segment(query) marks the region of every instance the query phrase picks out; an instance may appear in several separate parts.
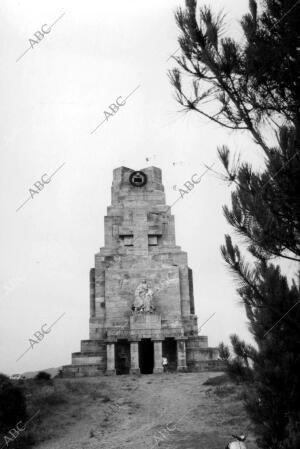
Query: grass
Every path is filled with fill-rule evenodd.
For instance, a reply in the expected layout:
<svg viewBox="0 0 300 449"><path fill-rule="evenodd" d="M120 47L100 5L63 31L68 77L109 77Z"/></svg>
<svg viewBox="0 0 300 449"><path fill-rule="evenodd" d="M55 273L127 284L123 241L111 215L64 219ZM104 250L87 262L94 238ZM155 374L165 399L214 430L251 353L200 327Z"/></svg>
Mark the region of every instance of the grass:
<svg viewBox="0 0 300 449"><path fill-rule="evenodd" d="M206 380L202 385L210 388L205 389L205 394L214 406L214 412L208 417L212 427L213 425L216 429L218 433L221 429L226 430L229 441L231 433L238 433L250 428L250 422L245 410L243 402L244 395L242 385L238 385L232 382L227 374L223 374L221 375L213 376ZM252 448L257 447L255 443L255 436L248 430L250 434L247 441L247 447ZM214 446L211 441L208 447L213 448Z"/></svg>
<svg viewBox="0 0 300 449"><path fill-rule="evenodd" d="M202 384L204 385L209 386L220 386L226 384L230 382L230 380L227 374L221 374L223 375L218 375L210 378L206 381Z"/></svg>
<svg viewBox="0 0 300 449"><path fill-rule="evenodd" d="M220 385L222 386L217 386L214 391L214 395L215 395L220 398L226 397L231 395L237 393L237 387L234 385Z"/></svg>
<svg viewBox="0 0 300 449"><path fill-rule="evenodd" d="M170 440L159 444L162 449L173 443L174 448L187 449L191 447L206 447L206 449L219 449L228 435L245 427L248 422L241 398L241 387L231 383L226 375L213 375L203 383L208 376L202 378L200 383L196 373L184 378L180 375L175 378L154 377L150 379L145 377L138 385L126 377L97 378L55 379L49 382L37 382L31 379L25 381L21 387L27 397L28 411L28 419L40 409L39 415L30 424L27 431L16 440L18 445L9 444L9 449L25 449L52 439L58 441L63 448L70 431L75 433L81 428L80 438L85 438L95 445L97 439L110 439L112 434L117 441L120 435L133 443L133 447L137 448L135 437L136 422L143 423L151 418L155 423L156 410L161 400L155 397L156 391L165 392L164 401L177 403L173 396L177 386L183 398L187 395L199 394L199 407L194 407L189 419L183 420ZM174 407L174 415L179 416L179 403ZM153 446L153 433L146 436L151 442ZM153 397L153 401L147 402L149 395ZM170 422L174 417L172 410ZM203 426L197 431L199 423ZM163 424L159 423L159 431ZM165 382L162 388L162 378ZM249 444L249 449L254 447ZM152 382L153 386L147 385ZM133 396L135 389L137 393Z"/></svg>
<svg viewBox="0 0 300 449"><path fill-rule="evenodd" d="M24 449L47 440L61 436L69 426L76 422L83 417L86 406L95 401L104 402L112 401L106 392L103 391L103 384L100 382L81 382L80 380L72 381L67 381L63 379L57 379L46 381L27 379L18 385L25 395L27 403L27 414L29 419L35 415L25 431L17 437L15 441L11 441L9 444L10 449ZM5 441L1 439L1 444Z"/></svg>

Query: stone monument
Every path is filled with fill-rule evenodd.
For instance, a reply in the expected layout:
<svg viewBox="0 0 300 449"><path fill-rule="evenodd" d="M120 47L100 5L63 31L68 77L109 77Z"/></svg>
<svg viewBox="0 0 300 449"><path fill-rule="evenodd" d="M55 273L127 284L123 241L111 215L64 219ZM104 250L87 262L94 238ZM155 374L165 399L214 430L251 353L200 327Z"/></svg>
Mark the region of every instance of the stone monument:
<svg viewBox="0 0 300 449"><path fill-rule="evenodd" d="M95 376L103 373L118 374L140 373L145 374L162 372L162 357L167 357L169 370L186 371L216 370L222 368L222 363L218 359L218 348L209 348L207 337L198 335L198 327L194 307L192 270L188 267L187 256L175 242L175 230L174 219L170 207L166 205L161 170L156 167L150 167L137 171L124 167L119 167L113 171L112 199L105 218L105 244L95 256L95 265L90 271L90 339L81 341L81 352L72 353L72 364L63 367L62 376Z"/></svg>

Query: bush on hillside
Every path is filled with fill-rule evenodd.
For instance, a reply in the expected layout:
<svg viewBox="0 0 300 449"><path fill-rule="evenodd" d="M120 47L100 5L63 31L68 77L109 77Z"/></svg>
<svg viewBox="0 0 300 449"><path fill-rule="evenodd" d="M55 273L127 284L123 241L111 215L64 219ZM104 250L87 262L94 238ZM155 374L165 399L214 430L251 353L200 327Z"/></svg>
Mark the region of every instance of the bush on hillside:
<svg viewBox="0 0 300 449"><path fill-rule="evenodd" d="M44 371L40 371L35 377L35 380L42 381L47 381L47 382L51 380L51 375L48 373Z"/></svg>
<svg viewBox="0 0 300 449"><path fill-rule="evenodd" d="M3 374L0 374L0 427L5 430L13 427L20 421L26 421L26 400L24 395L22 391L10 381L8 377Z"/></svg>

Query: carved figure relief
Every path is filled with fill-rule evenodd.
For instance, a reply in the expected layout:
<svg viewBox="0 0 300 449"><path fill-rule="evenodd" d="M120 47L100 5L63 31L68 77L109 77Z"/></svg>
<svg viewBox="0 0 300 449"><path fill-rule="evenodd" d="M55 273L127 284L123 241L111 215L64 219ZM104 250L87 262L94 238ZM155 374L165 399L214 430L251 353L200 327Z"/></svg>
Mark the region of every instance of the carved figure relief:
<svg viewBox="0 0 300 449"><path fill-rule="evenodd" d="M154 293L150 286L146 280L147 279L143 279L143 280L137 287L135 291L135 299L132 307L134 311L144 312L147 313L151 313L155 311L155 307L153 303L153 297Z"/></svg>

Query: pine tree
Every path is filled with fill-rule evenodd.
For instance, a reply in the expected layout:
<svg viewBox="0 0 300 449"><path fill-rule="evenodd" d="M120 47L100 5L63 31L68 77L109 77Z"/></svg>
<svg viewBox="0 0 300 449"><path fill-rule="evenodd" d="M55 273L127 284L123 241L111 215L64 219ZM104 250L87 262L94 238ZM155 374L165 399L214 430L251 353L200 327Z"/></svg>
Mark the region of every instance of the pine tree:
<svg viewBox="0 0 300 449"><path fill-rule="evenodd" d="M300 402L300 384L299 380L300 364L300 336L299 329L300 309L299 305L300 287L294 282L289 286L286 277L282 275L278 266L261 261L253 268L242 258L238 247L232 245L231 238L227 235L226 244L222 248L224 257L238 279L239 285L239 293L243 300L249 322L249 328L257 345L256 349L238 338L237 334L230 337L235 356L232 360L228 360L228 372L232 378L245 384L244 397L247 411L255 424L259 446L263 448L298 448L300 441L300 428L296 428L300 420L299 406ZM297 444L291 445L287 443L291 436L291 432L297 436Z"/></svg>
<svg viewBox="0 0 300 449"><path fill-rule="evenodd" d="M181 32L179 39L181 55L174 58L179 66L168 73L175 90L177 101L188 111L194 111L225 128L248 132L265 156L265 165L262 171L256 173L249 162L240 164L227 147L218 148L218 152L224 168L224 179L234 186L230 207L224 206L225 216L239 236L243 238L254 262L250 263L228 234L221 249L224 258L239 283L238 290L244 304L251 332L256 343L256 347L247 344L234 334L231 338L234 354L233 360L227 357L229 374L244 385L246 407L255 426L259 447L266 449L300 448L300 324L300 288L298 280L290 283L274 263L278 258L291 260L298 264L300 260L300 77L300 3L293 0L264 0L259 13L257 3L253 0L249 1L249 11L241 20L243 38L238 41L226 35L224 18L221 14L215 15L210 8L202 7L198 9L196 0L187 0L185 9L179 8L175 17ZM228 355L228 349L224 345L220 348L222 356ZM186 74L193 80L188 85Z"/></svg>

